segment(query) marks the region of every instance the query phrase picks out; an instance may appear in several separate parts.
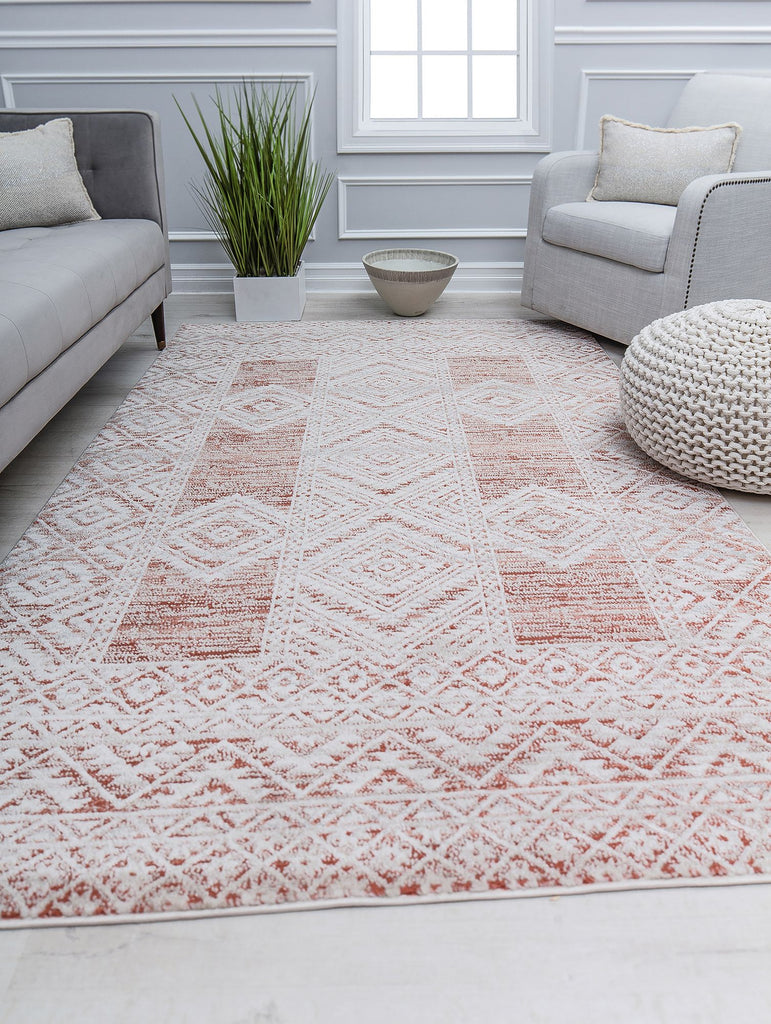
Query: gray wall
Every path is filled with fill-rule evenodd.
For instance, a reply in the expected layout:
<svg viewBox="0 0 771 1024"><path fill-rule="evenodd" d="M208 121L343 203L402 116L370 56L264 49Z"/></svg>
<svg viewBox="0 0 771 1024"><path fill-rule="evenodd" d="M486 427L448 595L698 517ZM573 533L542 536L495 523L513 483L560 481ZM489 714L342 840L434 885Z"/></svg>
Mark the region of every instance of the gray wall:
<svg viewBox="0 0 771 1024"><path fill-rule="evenodd" d="M328 199L306 253L310 289L369 288L359 262L363 252L383 246L412 245L446 249L461 257L453 288L511 290L520 281L530 177L540 153L377 154L336 153L336 49L337 17L335 0L303 2L29 2L0 4L0 73L5 105L49 107L108 106L149 108L161 112L175 287L187 291L228 290L232 273L190 195L188 182L200 175L200 162L175 106L174 95L190 110L192 93L204 103L216 84L280 76L297 79L301 90L315 90L314 153L341 177ZM767 69L771 67L771 3L766 0L726 0L702 3L693 0L556 0L554 13L552 149L595 148L598 118L607 111L652 124L663 121L688 75L701 69Z"/></svg>

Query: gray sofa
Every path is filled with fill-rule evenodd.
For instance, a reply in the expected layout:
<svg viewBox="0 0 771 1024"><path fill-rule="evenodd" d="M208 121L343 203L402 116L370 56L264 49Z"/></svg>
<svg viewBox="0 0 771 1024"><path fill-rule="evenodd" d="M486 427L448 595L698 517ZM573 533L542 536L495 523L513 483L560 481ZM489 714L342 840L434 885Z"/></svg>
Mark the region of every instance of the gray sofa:
<svg viewBox="0 0 771 1024"><path fill-rule="evenodd" d="M171 281L158 116L146 111L104 110L74 111L0 109L0 133L26 130L58 117L72 118L78 168L100 219L48 227L27 227L0 231L0 469L4 468L148 317L152 317L157 347L165 348L163 300L171 292Z"/></svg>

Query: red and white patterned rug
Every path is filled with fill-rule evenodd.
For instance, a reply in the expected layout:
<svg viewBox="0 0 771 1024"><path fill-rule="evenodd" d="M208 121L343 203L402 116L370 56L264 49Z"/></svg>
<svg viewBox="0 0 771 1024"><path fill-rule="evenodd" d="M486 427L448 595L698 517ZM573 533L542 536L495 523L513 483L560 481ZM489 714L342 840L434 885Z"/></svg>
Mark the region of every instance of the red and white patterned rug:
<svg viewBox="0 0 771 1024"><path fill-rule="evenodd" d="M82 457L2 568L0 704L0 904L6 923L401 900L434 900L714 881L769 880L771 866L771 557L716 493L668 473L635 449L618 418L617 370L592 338L560 325L495 321L385 321L267 326L185 327Z"/></svg>

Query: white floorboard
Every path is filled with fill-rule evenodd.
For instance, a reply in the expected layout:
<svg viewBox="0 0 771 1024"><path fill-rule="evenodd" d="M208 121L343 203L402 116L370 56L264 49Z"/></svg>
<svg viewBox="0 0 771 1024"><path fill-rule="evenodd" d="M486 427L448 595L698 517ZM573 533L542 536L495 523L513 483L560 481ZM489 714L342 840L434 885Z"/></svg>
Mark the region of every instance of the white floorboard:
<svg viewBox="0 0 771 1024"><path fill-rule="evenodd" d="M415 907L333 910L164 923L33 930L0 934L0 961L14 965L10 972L1 967L0 1021L29 1024L168 1022L191 1024L495 1024L582 1024L656 1022L667 1024L761 1024L771 1019L771 887L742 886L428 905Z"/></svg>
<svg viewBox="0 0 771 1024"><path fill-rule="evenodd" d="M391 908L347 909L157 923L0 931L0 1024L135 1024L510 1024L771 1024L771 884L501 900ZM148 323L0 477L0 557L19 538L82 451L157 354ZM529 315L510 296L446 295L430 310L430 317L509 317ZM170 338L180 322L220 322L233 318L232 299L222 296L174 296L166 305ZM305 319L379 318L388 314L374 296L310 296ZM751 528L771 548L771 499L726 495ZM608 343L607 349L618 362L624 350Z"/></svg>

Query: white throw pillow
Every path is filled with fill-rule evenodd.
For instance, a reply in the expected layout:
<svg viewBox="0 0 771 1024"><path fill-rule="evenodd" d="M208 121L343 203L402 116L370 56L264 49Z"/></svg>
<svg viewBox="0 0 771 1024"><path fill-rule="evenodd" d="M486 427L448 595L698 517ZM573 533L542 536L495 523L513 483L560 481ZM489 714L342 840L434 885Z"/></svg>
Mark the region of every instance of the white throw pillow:
<svg viewBox="0 0 771 1024"><path fill-rule="evenodd" d="M0 133L0 230L33 226L49 226L99 218L83 182L76 163L72 121L68 118L57 118L32 129L15 132Z"/></svg>
<svg viewBox="0 0 771 1024"><path fill-rule="evenodd" d="M703 127L664 129L633 123L605 114L600 121L601 142L597 175L588 199L602 201L621 201L675 205L688 184L700 176L729 172L732 168L741 127L734 123Z"/></svg>

